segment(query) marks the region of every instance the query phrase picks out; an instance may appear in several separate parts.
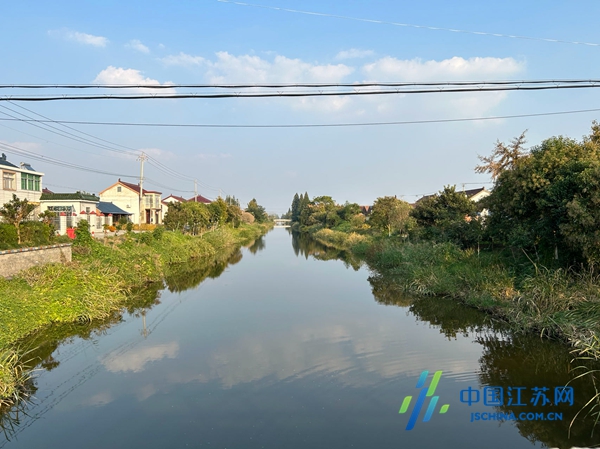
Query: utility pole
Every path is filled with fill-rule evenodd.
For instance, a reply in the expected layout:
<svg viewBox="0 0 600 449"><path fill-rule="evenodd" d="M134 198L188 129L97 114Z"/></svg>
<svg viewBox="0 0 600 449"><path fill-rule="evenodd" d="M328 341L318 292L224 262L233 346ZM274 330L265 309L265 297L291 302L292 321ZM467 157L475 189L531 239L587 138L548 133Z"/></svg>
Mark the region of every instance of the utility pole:
<svg viewBox="0 0 600 449"><path fill-rule="evenodd" d="M197 202L197 195L198 197L197 188L197 181L195 178L194 183L194 191L195 195L194 197L194 201Z"/></svg>
<svg viewBox="0 0 600 449"><path fill-rule="evenodd" d="M143 178L144 163L148 158L146 154L143 151L140 156L136 159L141 162L140 182L139 185L140 189L139 194L139 223L138 223L141 227L142 221L143 201L143 182L144 176Z"/></svg>

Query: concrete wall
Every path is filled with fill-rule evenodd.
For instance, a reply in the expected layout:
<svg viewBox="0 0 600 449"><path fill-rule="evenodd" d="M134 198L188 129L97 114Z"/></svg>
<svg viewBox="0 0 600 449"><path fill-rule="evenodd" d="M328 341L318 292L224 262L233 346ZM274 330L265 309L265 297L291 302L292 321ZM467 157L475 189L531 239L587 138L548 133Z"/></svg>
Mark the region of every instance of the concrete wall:
<svg viewBox="0 0 600 449"><path fill-rule="evenodd" d="M72 261L72 251L71 244L61 244L57 245L28 248L23 248L12 250L0 251L0 276L7 277L11 277L21 271L32 267L49 263L64 263Z"/></svg>

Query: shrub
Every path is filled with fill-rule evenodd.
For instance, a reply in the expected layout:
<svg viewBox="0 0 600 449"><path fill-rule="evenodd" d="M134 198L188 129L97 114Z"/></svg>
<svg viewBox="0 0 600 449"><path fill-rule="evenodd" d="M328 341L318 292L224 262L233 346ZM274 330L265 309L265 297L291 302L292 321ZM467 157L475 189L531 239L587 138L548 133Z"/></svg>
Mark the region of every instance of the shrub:
<svg viewBox="0 0 600 449"><path fill-rule="evenodd" d="M153 234L146 232L139 234L139 241L144 244L149 245L152 243L153 238Z"/></svg>
<svg viewBox="0 0 600 449"><path fill-rule="evenodd" d="M17 246L17 236L16 229L13 225L4 223L0 223L0 249L8 249Z"/></svg>
<svg viewBox="0 0 600 449"><path fill-rule="evenodd" d="M77 227L75 228L75 232L76 238L74 244L79 245L85 245L91 243L93 240L90 231L90 226L88 220L80 220Z"/></svg>
<svg viewBox="0 0 600 449"><path fill-rule="evenodd" d="M152 233L153 237L157 240L162 240L164 232L165 231L164 226L157 226Z"/></svg>

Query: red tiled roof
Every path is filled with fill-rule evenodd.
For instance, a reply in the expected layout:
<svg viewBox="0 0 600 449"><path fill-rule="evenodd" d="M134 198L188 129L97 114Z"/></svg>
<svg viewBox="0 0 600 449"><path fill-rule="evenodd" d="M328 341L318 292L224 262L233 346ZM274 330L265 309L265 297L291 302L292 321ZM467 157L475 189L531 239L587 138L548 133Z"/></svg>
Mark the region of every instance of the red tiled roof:
<svg viewBox="0 0 600 449"><path fill-rule="evenodd" d="M123 181L119 179L119 183L133 190L139 194L140 190L140 186L137 184L135 184ZM163 192L154 191L143 189L143 194L160 194Z"/></svg>
<svg viewBox="0 0 600 449"><path fill-rule="evenodd" d="M208 199L200 195L195 196L197 197L193 197L190 199L186 201L191 202L199 202L207 204L212 202Z"/></svg>
<svg viewBox="0 0 600 449"><path fill-rule="evenodd" d="M167 203L170 198L179 202L186 202L186 201L183 197L177 196L170 194L172 195L170 195L161 201L164 203Z"/></svg>

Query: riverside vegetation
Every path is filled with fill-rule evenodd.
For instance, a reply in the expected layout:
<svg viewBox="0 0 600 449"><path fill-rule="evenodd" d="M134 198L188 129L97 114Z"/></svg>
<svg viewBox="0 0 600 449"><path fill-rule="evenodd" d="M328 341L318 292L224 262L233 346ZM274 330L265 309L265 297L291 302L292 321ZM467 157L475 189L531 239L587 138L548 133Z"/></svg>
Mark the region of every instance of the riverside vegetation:
<svg viewBox="0 0 600 449"><path fill-rule="evenodd" d="M165 215L165 227L159 226L154 231L136 234L131 232L99 241L92 238L87 221L79 221L73 246L73 262L66 264L50 264L25 270L10 280L0 278L0 408L13 404L21 397L27 397L26 387L30 375L26 368L30 351L19 349L19 341L28 335L53 323L87 323L93 320L106 320L137 299L135 294L150 284L162 283L164 278L175 279L174 285L182 284L176 273L214 259L230 249L255 240L273 227L265 216L258 214L258 219L250 213L241 210L236 199L229 199L230 205L220 198L209 205L194 203L190 206L179 207ZM24 228L40 226L25 224Z"/></svg>
<svg viewBox="0 0 600 449"><path fill-rule="evenodd" d="M547 139L538 146L525 150L525 132L509 144L498 142L489 157L481 157L477 172L491 174L494 184L491 195L475 204L463 193L450 186L411 205L394 197L378 198L367 215L357 204L337 205L331 197L324 196L309 199L308 194L296 195L286 216L292 220L294 230L309 234L320 243L350 252L363 258L373 270L395 282L400 289L415 295L452 298L489 313L509 323L516 329L566 341L580 357L600 358L600 226L600 125L594 121L591 133L580 141L560 136Z"/></svg>

